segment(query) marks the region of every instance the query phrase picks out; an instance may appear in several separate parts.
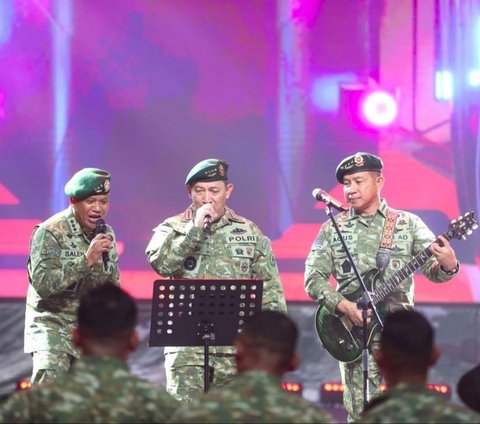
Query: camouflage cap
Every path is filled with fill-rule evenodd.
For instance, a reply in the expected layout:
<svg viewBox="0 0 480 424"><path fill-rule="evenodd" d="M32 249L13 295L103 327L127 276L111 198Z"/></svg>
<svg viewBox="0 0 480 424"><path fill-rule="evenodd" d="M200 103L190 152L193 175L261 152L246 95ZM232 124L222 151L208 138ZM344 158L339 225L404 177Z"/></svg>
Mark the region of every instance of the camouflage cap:
<svg viewBox="0 0 480 424"><path fill-rule="evenodd" d="M110 183L111 177L110 172L96 168L83 168L74 174L72 178L65 184L65 193L68 197L72 197L76 200L83 200L91 196L96 195L109 194L111 185Z"/></svg>
<svg viewBox="0 0 480 424"><path fill-rule="evenodd" d="M348 157L342 160L336 169L336 178L339 183L343 184L343 176L359 172L370 171L376 171L380 172L383 166L382 160L377 156L369 153L361 152L357 152L356 154Z"/></svg>
<svg viewBox="0 0 480 424"><path fill-rule="evenodd" d="M228 163L222 160L216 159L206 159L196 164L187 175L185 182L186 185L201 181L203 182L224 180L228 180L227 173L229 167Z"/></svg>

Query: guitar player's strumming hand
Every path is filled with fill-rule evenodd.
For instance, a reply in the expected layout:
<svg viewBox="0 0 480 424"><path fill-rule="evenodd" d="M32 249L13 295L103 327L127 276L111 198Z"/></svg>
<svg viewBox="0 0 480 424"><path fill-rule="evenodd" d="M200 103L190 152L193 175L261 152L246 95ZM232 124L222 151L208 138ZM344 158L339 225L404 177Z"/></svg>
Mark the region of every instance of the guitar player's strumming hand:
<svg viewBox="0 0 480 424"><path fill-rule="evenodd" d="M354 302L344 299L338 303L337 308L338 311L346 315L354 325L359 326L363 326L362 311L358 306L356 302ZM372 310L368 308L367 313L367 324L371 322Z"/></svg>
<svg viewBox="0 0 480 424"><path fill-rule="evenodd" d="M436 258L439 264L444 271L448 273L455 273L458 269L458 263L456 258L455 253L447 239L442 235L430 246L430 249Z"/></svg>

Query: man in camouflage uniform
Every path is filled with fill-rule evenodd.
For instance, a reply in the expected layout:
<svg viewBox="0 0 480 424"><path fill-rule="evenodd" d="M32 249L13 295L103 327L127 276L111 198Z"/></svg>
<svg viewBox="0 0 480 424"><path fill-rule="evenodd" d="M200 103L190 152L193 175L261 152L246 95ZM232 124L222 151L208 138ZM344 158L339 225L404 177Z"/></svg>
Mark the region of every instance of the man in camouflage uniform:
<svg viewBox="0 0 480 424"><path fill-rule="evenodd" d="M228 182L228 163L217 159L207 159L194 166L187 176L185 183L192 203L183 213L167 219L154 230L154 234L146 249L146 254L151 265L158 274L165 277L195 279L231 279L252 278L263 280L263 309L277 310L286 313L286 305L277 267L269 240L252 221L237 215L225 205L234 188L232 183ZM203 392L203 347L165 347L165 365L168 391L180 400L190 400ZM210 364L213 370L212 386L222 385L230 380L235 371L234 352L233 347L211 347Z"/></svg>
<svg viewBox="0 0 480 424"><path fill-rule="evenodd" d="M336 170L337 181L344 186L345 199L350 203L350 209L337 215L335 218L341 233L360 273L363 274L373 268L378 268L377 259L389 207L380 194L384 181L381 171L383 164L379 157L368 153L359 152L342 160ZM327 309L330 314L343 314L356 326L362 327L362 311L357 307L357 303L349 300L345 297L359 289L359 283L330 219L323 224L306 260L305 281L305 289L309 296ZM384 263L383 280L387 280L415 256L429 247L433 255L422 265L421 270L428 279L435 282L444 282L450 280L460 269L453 250L446 239L442 237L436 242L433 234L419 217L411 213L397 210L398 215L394 224L393 236L388 263ZM357 417L364 407L362 357L352 362L339 362L344 390L344 402L350 422ZM414 300L414 279L410 277L404 280L388 298L388 309L412 308ZM373 396L377 393L381 377L372 355L369 355L369 373L370 391ZM337 291L333 289L329 282L331 274L337 282ZM369 323L373 312L368 309Z"/></svg>
<svg viewBox="0 0 480 424"><path fill-rule="evenodd" d="M170 422L225 423L323 423L335 421L327 413L303 399L300 395L286 392L282 388L282 377L285 373L295 370L300 362L295 352L298 336L296 324L284 314L274 311L263 311L246 321L241 334L236 339L236 359L238 373L230 383L184 405L172 418Z"/></svg>
<svg viewBox="0 0 480 424"><path fill-rule="evenodd" d="M81 298L78 314L78 327L73 329L73 342L82 351L82 357L74 363L69 373L58 377L55 381L36 386L30 390L13 394L0 408L0 422L83 423L87 422L108 423L164 423L178 406L178 402L164 390L131 374L126 363L131 352L135 351L138 344L138 336L135 330L137 310L134 300L124 291L113 284L103 284L86 292Z"/></svg>
<svg viewBox="0 0 480 424"><path fill-rule="evenodd" d="M28 271L29 284L26 305L24 347L25 353L31 353L33 358L32 383L39 383L54 379L59 375L68 371L74 359L79 357L79 350L72 344L71 331L76 322L79 295L89 288L109 281L119 284L118 256L116 251L114 234L110 226L104 226L101 232L96 230L97 219L103 220L109 209L110 186L111 176L107 171L94 168L84 168L76 173L65 186L65 193L70 199L70 206L34 228L31 241Z"/></svg>
<svg viewBox="0 0 480 424"><path fill-rule="evenodd" d="M464 407L451 403L441 395L426 387L428 369L435 364L440 355L439 351L434 345L434 331L427 319L419 313L414 311L401 310L389 314L384 321L384 328L381 335L379 348L376 352L376 359L388 385L388 391L371 401L367 406L361 416L359 422L370 423L480 423L480 415Z"/></svg>

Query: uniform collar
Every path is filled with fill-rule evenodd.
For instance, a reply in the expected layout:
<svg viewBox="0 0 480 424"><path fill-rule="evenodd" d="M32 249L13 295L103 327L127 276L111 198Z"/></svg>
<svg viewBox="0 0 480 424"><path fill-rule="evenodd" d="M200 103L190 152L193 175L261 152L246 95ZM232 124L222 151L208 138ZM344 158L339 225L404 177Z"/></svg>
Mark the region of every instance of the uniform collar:
<svg viewBox="0 0 480 424"><path fill-rule="evenodd" d="M382 197L380 204L380 205L375 214L379 213L384 217L386 217L387 213L388 207L386 200ZM356 214L353 208L350 208L348 212L348 218L351 219L359 218L361 216L357 214Z"/></svg>
<svg viewBox="0 0 480 424"><path fill-rule="evenodd" d="M73 212L73 208L71 206L65 210L65 214L64 215L67 222L67 225L70 233L74 235L84 235L88 237L86 238L93 238L94 234L94 230L91 231L91 233L87 233L83 230L81 226L77 220Z"/></svg>
<svg viewBox="0 0 480 424"><path fill-rule="evenodd" d="M82 229L73 212L73 208L71 206L65 210L65 216L67 223L68 228L70 233L76 235L78 235L83 233Z"/></svg>

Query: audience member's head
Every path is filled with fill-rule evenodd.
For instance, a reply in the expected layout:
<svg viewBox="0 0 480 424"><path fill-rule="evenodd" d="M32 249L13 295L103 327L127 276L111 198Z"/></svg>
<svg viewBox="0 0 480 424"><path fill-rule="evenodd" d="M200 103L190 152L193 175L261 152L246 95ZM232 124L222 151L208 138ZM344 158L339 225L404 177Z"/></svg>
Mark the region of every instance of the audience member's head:
<svg viewBox="0 0 480 424"><path fill-rule="evenodd" d="M261 370L281 377L286 372L292 371L297 368L299 361L298 357L295 352L298 336L298 332L296 324L288 317L280 312L272 311L263 311L246 320L242 331L238 337L236 343L236 354L237 368L239 372L243 372L251 370Z"/></svg>
<svg viewBox="0 0 480 424"><path fill-rule="evenodd" d="M414 381L425 382L429 367L435 364L439 356L438 350L434 344L434 331L428 320L421 313L414 311L401 310L388 314L384 321L384 327L381 334L380 346L376 353L375 357L379 366L385 375L388 384L395 384L401 381Z"/></svg>
<svg viewBox="0 0 480 424"><path fill-rule="evenodd" d="M81 297L78 312L78 326L73 331L73 341L82 351L86 355L110 356L126 360L129 353L136 349L138 342L138 338L135 328L137 320L137 308L135 302L129 294L114 284L108 283L94 288L88 291Z"/></svg>
<svg viewBox="0 0 480 424"><path fill-rule="evenodd" d="M464 403L466 405L475 411L480 413L480 365L478 365L473 368L465 373L460 379L457 385L457 392L460 398Z"/></svg>

